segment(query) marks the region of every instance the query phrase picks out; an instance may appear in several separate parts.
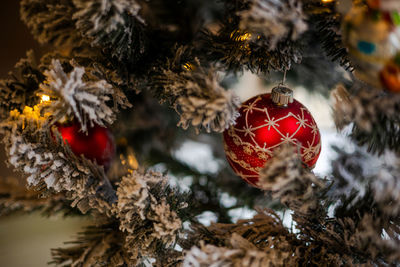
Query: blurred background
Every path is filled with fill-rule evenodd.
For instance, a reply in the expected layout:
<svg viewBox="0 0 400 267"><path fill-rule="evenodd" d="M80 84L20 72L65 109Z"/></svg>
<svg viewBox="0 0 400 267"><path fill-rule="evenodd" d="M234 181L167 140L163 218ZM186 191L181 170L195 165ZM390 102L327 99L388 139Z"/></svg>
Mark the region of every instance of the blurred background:
<svg viewBox="0 0 400 267"><path fill-rule="evenodd" d="M18 215L0 218L0 267L41 267L46 266L51 259L50 254L50 248L63 246L63 242L73 240L74 236L87 222L79 218L64 218L60 217L44 218L35 213L30 215ZM19 0L2 0L0 11L0 31L2 34L0 45L0 78L5 78L7 74L13 67L18 60L26 55L26 51L33 48L38 56L43 49L33 39L28 30L19 18ZM4 148L0 146L0 178L13 177L17 176L12 170L6 167L5 161Z"/></svg>
<svg viewBox="0 0 400 267"><path fill-rule="evenodd" d="M28 215L17 215L0 218L0 266L19 267L31 266L29 267L44 266L51 260L50 249L62 246L63 242L73 240L74 235L88 222L83 219L58 217L44 218L35 213ZM19 1L11 0L3 0L0 12L0 29L3 35L0 44L0 77L4 78L20 58L25 56L27 50L34 49L37 57L45 50L36 43L19 17ZM303 88L294 88L295 98L304 104L312 113L320 129L322 137L322 153L315 169L316 173L323 176L328 174L330 170L330 160L335 156L329 146L333 143L343 143L343 139L337 134L330 115L331 111L328 100L319 95L311 95ZM212 153L208 147L196 145L194 142L183 145L177 153L178 157L199 168L212 166ZM255 75L248 73L244 73L235 89L243 101L254 95L267 92L270 88L265 88L265 83ZM0 178L14 177L18 175L6 167L3 147L0 147ZM252 212L240 210L236 217L250 217ZM202 218L202 222L207 224L213 219L211 215L206 218ZM290 217L284 222L290 225Z"/></svg>

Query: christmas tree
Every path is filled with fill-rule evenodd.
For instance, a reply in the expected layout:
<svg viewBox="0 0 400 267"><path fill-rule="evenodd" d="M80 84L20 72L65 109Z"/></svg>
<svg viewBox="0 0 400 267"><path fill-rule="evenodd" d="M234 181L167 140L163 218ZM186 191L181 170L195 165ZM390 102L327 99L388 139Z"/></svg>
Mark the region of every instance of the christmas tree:
<svg viewBox="0 0 400 267"><path fill-rule="evenodd" d="M0 82L0 130L8 164L24 175L24 179L0 179L0 215L5 216L19 212L40 211L43 215L88 216L92 222L73 242L52 250L52 263L61 266L365 266L400 266L400 2L395 0L236 0L21 0L20 5L21 18L37 41L48 50L41 55L30 50ZM294 98L291 88L300 86L333 101L333 118L339 132L349 138L351 150L339 145L329 148L337 154L328 175L321 177L312 172L321 151L321 135L311 113ZM206 145L212 152L213 168L197 168L175 153L184 143L193 141ZM255 74L273 89L242 103L232 89L246 71ZM243 207L255 214L249 219L235 219L231 211ZM200 218L208 214L215 216L215 222L206 223ZM290 214L291 224L282 222L284 213ZM191 157L198 158L193 149Z"/></svg>

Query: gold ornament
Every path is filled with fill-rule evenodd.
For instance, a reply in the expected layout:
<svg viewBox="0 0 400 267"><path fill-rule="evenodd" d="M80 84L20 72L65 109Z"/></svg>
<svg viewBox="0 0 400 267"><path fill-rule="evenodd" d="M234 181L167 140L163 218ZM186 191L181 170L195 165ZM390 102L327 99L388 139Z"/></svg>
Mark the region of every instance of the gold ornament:
<svg viewBox="0 0 400 267"><path fill-rule="evenodd" d="M400 50L400 27L394 24L392 20L388 19L385 13L375 10L370 10L367 5L354 6L344 19L342 26L342 36L344 44L348 48L351 61L355 68L355 76L360 79L377 88L385 88L380 79L380 73L389 62L393 60L396 55Z"/></svg>

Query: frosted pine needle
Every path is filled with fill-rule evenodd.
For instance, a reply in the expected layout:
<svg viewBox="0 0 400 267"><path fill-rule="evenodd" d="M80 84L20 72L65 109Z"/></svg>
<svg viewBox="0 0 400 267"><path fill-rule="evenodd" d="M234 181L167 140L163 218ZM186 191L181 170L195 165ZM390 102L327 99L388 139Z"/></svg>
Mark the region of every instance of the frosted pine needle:
<svg viewBox="0 0 400 267"><path fill-rule="evenodd" d="M273 198L278 199L292 209L302 213L308 214L314 211L318 208L318 205L316 193L324 187L324 183L312 173L303 167L300 156L292 145L283 145L281 148L274 151L274 155L260 172L259 186L263 189L271 192Z"/></svg>
<svg viewBox="0 0 400 267"><path fill-rule="evenodd" d="M208 132L222 132L234 123L239 114L237 110L240 104L239 98L232 91L226 90L219 85L216 69L212 68L208 70L201 67L198 61L194 70L187 70L177 73L170 70L163 71L166 78L164 85L164 89L166 94L176 99L174 103L175 108L180 115L180 120L178 125L185 129L192 125L198 131L203 128Z"/></svg>
<svg viewBox="0 0 400 267"><path fill-rule="evenodd" d="M54 121L58 121L65 116L74 116L80 122L82 131L85 131L95 123L102 126L112 123L115 119L115 115L112 110L107 104L113 92L113 87L104 80L92 81L84 81L85 68L75 67L71 73L67 74L58 60L52 60L51 70L45 71L46 81L40 85L41 93L56 99L49 102L46 110L50 112L54 116Z"/></svg>
<svg viewBox="0 0 400 267"><path fill-rule="evenodd" d="M167 201L166 196L162 196L165 192L167 179L161 173L153 172L142 173L135 171L131 175L124 177L119 185L117 192L118 200L115 210L116 215L120 221L120 230L127 233L125 246L131 253L131 258L134 259L145 256L152 257L158 257L155 253L160 246L167 248L171 247L175 243L177 236L181 230L182 226L182 222L177 215L176 211L171 210L170 204Z"/></svg>
<svg viewBox="0 0 400 267"><path fill-rule="evenodd" d="M270 48L271 50L275 49L278 42L288 39L292 41L298 39L300 35L307 30L307 25L305 21L305 16L302 10L302 6L300 1L296 0L251 0L249 3L250 8L239 12L240 21L239 28L247 32L250 32L255 40L261 35L269 41Z"/></svg>
<svg viewBox="0 0 400 267"><path fill-rule="evenodd" d="M144 23L143 19L139 16L140 6L136 0L96 0L92 1L80 0L72 0L77 8L77 12L72 16L76 21L76 25L82 34L90 40L92 45L108 48L112 55L120 59L130 60L135 57L144 52L144 37L141 33L141 27Z"/></svg>
<svg viewBox="0 0 400 267"><path fill-rule="evenodd" d="M21 3L21 7L20 11L22 19L31 31L33 36L42 44L50 43L58 47L68 48L79 45L82 42L79 34L75 28L75 23L72 18L75 9L70 0L55 1L41 0L23 0Z"/></svg>

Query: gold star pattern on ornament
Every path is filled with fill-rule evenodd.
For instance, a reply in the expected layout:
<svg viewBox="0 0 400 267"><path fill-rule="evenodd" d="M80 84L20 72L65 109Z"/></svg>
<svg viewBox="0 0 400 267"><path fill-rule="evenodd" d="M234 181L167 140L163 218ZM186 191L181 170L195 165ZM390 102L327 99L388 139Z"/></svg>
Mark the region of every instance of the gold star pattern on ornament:
<svg viewBox="0 0 400 267"><path fill-rule="evenodd" d="M312 159L314 155L318 154L321 148L320 143L315 140L318 133L318 128L314 121L310 121L305 118L305 112L308 112L306 108L302 107L300 109L300 114L294 114L289 111L287 115L277 119L271 117L267 108L261 108L257 107L257 103L261 100L261 96L258 96L252 103L243 106L245 114L245 125L242 130L234 127L227 133L232 137L235 142L235 145L244 147L245 153L251 155L251 153L255 153L259 159L266 161L273 156L273 150L281 145L285 143L290 143L296 145L298 145L302 156L306 162ZM268 146L265 142L261 148L260 144L255 140L256 133L254 132L267 126L268 132L272 127L281 137L281 142L272 146ZM253 178L258 176L257 171L258 173L260 167L255 167L251 166L246 162L235 157L228 156L229 160L238 164L238 165L255 173L254 175L250 174L244 174L240 172L243 178L248 181L249 178ZM296 124L297 128L292 134L282 133L279 129L280 125L279 122L288 118L291 117L297 120ZM303 144L297 141L295 137L301 128L307 128L311 128L313 136L312 142L307 142L307 144ZM265 124L254 127L249 124L248 116L254 112L261 112L266 115ZM244 141L237 133L238 132L244 133L244 136L249 136L251 142Z"/></svg>

